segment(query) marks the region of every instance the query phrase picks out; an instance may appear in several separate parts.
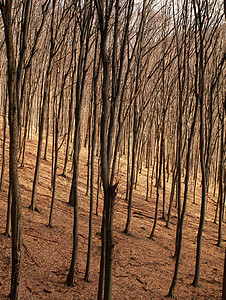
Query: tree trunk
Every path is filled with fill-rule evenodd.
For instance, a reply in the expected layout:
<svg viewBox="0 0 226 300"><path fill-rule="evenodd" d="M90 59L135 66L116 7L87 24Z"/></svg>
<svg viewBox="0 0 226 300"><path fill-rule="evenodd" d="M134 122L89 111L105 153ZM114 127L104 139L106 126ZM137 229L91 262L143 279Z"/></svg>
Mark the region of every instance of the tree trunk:
<svg viewBox="0 0 226 300"><path fill-rule="evenodd" d="M222 231L223 213L223 207L224 203L223 198L224 194L223 187L223 170L225 166L223 165L224 157L224 142L225 144L224 137L224 107L223 109L223 113L221 121L222 129L221 127L221 132L220 151L220 155L219 174L219 210L220 208L219 215L219 219L218 236L218 240L217 245L220 246L221 246L222 236Z"/></svg>
<svg viewBox="0 0 226 300"><path fill-rule="evenodd" d="M101 159L99 156L98 163L98 171L97 186L97 190L96 205L96 215L98 215L99 203L99 196L101 185L101 174L100 176L101 171L100 162L101 164Z"/></svg>
<svg viewBox="0 0 226 300"><path fill-rule="evenodd" d="M41 114L39 126L38 148L37 150L36 163L32 192L32 195L31 204L29 208L33 211L40 211L37 207L37 188L39 180L39 176L41 160L41 155L43 139L44 127L46 115L46 108L48 100L49 90L49 86L51 83L51 69L53 61L54 54L55 42L53 35L53 31L54 17L56 0L53 0L52 7L51 31L51 44L48 65L45 75L44 92L43 100L41 110Z"/></svg>
<svg viewBox="0 0 226 300"><path fill-rule="evenodd" d="M66 283L69 287L73 285L74 271L77 257L78 245L78 186L79 166L80 144L80 140L81 114L83 99L83 93L85 84L86 72L86 68L87 58L89 47L90 32L92 24L92 2L91 2L84 6L84 14L81 20L81 27L80 40L81 44L78 63L77 73L76 94L75 117L74 147L73 168L73 177L71 189L71 196L73 193L74 205L74 212L73 241L73 245L72 256L69 273L67 277Z"/></svg>
<svg viewBox="0 0 226 300"><path fill-rule="evenodd" d="M197 115L198 107L198 99L196 99L196 104L195 108L194 117L191 128L190 136L188 140L188 147L186 163L185 187L184 190L184 198L182 210L180 219L180 223L178 223L177 244L177 248L175 254L176 260L174 274L171 286L169 292L168 296L173 297L174 295L174 288L175 290L178 275L180 259L182 245L183 229L183 224L185 216L187 203L188 188L190 172L190 163L191 149L192 141L194 136L194 132Z"/></svg>
<svg viewBox="0 0 226 300"><path fill-rule="evenodd" d="M165 214L166 198L166 178L165 163L165 141L163 141L163 149L162 153L163 157L162 160L163 158L163 192L162 190L163 194L163 203L162 218L164 220L166 219Z"/></svg>
<svg viewBox="0 0 226 300"><path fill-rule="evenodd" d="M2 166L1 171L0 188L0 192L2 189L4 180L5 168L5 156L6 140L6 132L7 118L6 113L7 115L7 93L5 93L4 108L3 125L3 137L2 154Z"/></svg>
<svg viewBox="0 0 226 300"><path fill-rule="evenodd" d="M159 200L159 189L161 185L160 183L161 179L162 164L163 160L163 153L164 135L164 124L163 122L163 126L161 134L161 141L160 152L160 156L159 169L157 171L157 178L156 176L157 182L156 199L155 213L154 222L151 233L149 238L152 239L153 239L155 231L155 230L157 223L158 210ZM158 154L156 151L157 159L158 161Z"/></svg>
<svg viewBox="0 0 226 300"><path fill-rule="evenodd" d="M46 118L46 138L45 145L44 156L43 158L46 162L47 160L47 155L48 145L49 131L50 123L49 125L50 121L49 123L49 118ZM50 107L51 91L51 84L50 82L49 89L48 103L47 106L47 114L49 117L50 113Z"/></svg>
<svg viewBox="0 0 226 300"><path fill-rule="evenodd" d="M199 163L198 159L199 153L198 149L195 151L197 151L196 153L194 165L194 182L193 197L193 204L196 204L196 189L198 174L198 169Z"/></svg>
<svg viewBox="0 0 226 300"><path fill-rule="evenodd" d="M175 166L174 168L172 180L171 191L170 198L170 202L169 206L167 219L166 226L168 228L169 228L169 224L171 215L173 202L175 190L176 183L177 177L177 167Z"/></svg>
<svg viewBox="0 0 226 300"><path fill-rule="evenodd" d="M90 115L89 113L88 124L88 130L87 128L88 136L88 150L87 167L87 179L86 196L90 195L89 194L90 184L90 169L91 153L91 139L92 125L91 127L92 121L92 112L91 114L92 108L92 102L91 100Z"/></svg>
<svg viewBox="0 0 226 300"><path fill-rule="evenodd" d="M12 195L11 225L12 227L12 261L11 284L11 289L10 298L14 300L20 299L21 274L22 258L22 226L21 203L20 189L18 171L18 163L17 159L18 149L18 105L16 95L16 61L14 55L12 24L11 14L12 12L12 1L7 1L4 6L1 1L0 7L2 14L4 25L5 37L7 53L8 73L8 84L9 106L9 116L10 138L10 157L9 168L10 184Z"/></svg>
<svg viewBox="0 0 226 300"><path fill-rule="evenodd" d="M93 214L93 210L94 188L94 166L95 154L96 142L97 120L97 87L99 72L100 60L98 63L98 67L96 72L97 51L98 41L98 35L96 38L94 61L93 74L93 96L94 104L93 121L92 142L91 156L90 161L91 159L90 172L90 203L89 224L89 231L88 248L87 259L85 275L84 280L88 282L89 281L90 263L91 258L92 240L92 230ZM91 114L92 116L92 111ZM91 128L91 123L90 126Z"/></svg>
<svg viewBox="0 0 226 300"><path fill-rule="evenodd" d="M66 282L67 285L72 287L73 285L74 276L75 266L77 258L78 244L78 201L77 188L74 192L74 215L73 234L73 243L72 258L71 260L69 272L67 277ZM75 186L75 182L74 185L72 186ZM76 181L76 178L75 179Z"/></svg>
<svg viewBox="0 0 226 300"><path fill-rule="evenodd" d="M226 250L225 248L225 253L224 268L223 283L223 287L222 300L225 300L226 298Z"/></svg>
<svg viewBox="0 0 226 300"><path fill-rule="evenodd" d="M148 137L147 148L146 162L147 172L146 187L146 201L148 201L149 187L149 181L150 165L150 161L152 160L151 155L151 141ZM151 127L149 130L151 131Z"/></svg>
<svg viewBox="0 0 226 300"><path fill-rule="evenodd" d="M129 198L130 184L130 175L131 177L130 172L130 149L131 147L130 142L131 144L130 128L131 127L130 124L131 123L130 118L130 112L129 115L128 128L127 135L128 133L127 149L127 178L126 194L126 198L125 198L128 203Z"/></svg>
<svg viewBox="0 0 226 300"><path fill-rule="evenodd" d="M74 213L73 237L73 244L72 257L71 261L70 268L66 281L67 286L73 286L74 272L77 257L78 245L78 176L79 158L80 138L79 139L80 133L80 116L77 111L76 112L76 122L75 126L74 147L74 154L73 163L74 167L73 172L73 177L71 189L70 199L73 199ZM76 110L79 110L78 109L76 106Z"/></svg>
<svg viewBox="0 0 226 300"><path fill-rule="evenodd" d="M103 208L103 213L101 231L101 252L100 267L99 278L98 291L98 295L97 299L100 300L102 300L104 287L105 268L105 264L106 248L106 230L105 225L106 221L105 218L106 218L105 214L105 210Z"/></svg>
<svg viewBox="0 0 226 300"><path fill-rule="evenodd" d="M71 83L70 104L69 102L69 114L67 138L66 151L65 158L64 167L62 175L65 179L67 176L67 168L69 156L69 152L70 138L72 130L73 124L72 119L73 121L73 111L74 87L75 76L76 68L74 67L73 69Z"/></svg>
<svg viewBox="0 0 226 300"><path fill-rule="evenodd" d="M125 229L123 232L127 235L129 234L129 230L131 221L131 217L132 201L134 185L135 175L135 169L137 153L137 146L138 148L137 141L137 114L136 105L136 101L135 99L134 110L134 115L133 134L133 138L132 157L131 175L130 180L130 187L129 192L128 207L127 220Z"/></svg>
<svg viewBox="0 0 226 300"><path fill-rule="evenodd" d="M204 155L204 110L203 112L204 106L204 48L203 34L202 30L203 20L197 20L197 16L196 7L195 1L193 0L193 5L196 16L196 36L197 34L197 29L199 32L199 50L196 43L196 56L199 61L199 65L196 71L196 76L198 77L197 81L198 85L196 85L196 97L198 97L200 109L200 142L199 146L200 152L200 158L202 177L202 196L201 207L200 220L197 240L196 259L195 274L193 282L193 286L199 286L200 276L201 254L201 250L202 236L204 225L205 220L206 204L206 167ZM199 3L198 6L198 14L201 14ZM197 40L197 35L196 38Z"/></svg>
<svg viewBox="0 0 226 300"><path fill-rule="evenodd" d="M10 184L9 186L8 191L8 197L7 212L6 229L5 234L3 234L7 237L11 237L11 218L12 202L12 193L10 188Z"/></svg>
<svg viewBox="0 0 226 300"><path fill-rule="evenodd" d="M109 189L109 192L108 199L105 198L106 206L106 212L105 210L106 216L106 246L105 267L105 279L104 300L107 300L111 299L112 289L112 272L113 252L114 247L113 240L113 218L114 210L115 196L116 196L115 192L114 187L111 189Z"/></svg>

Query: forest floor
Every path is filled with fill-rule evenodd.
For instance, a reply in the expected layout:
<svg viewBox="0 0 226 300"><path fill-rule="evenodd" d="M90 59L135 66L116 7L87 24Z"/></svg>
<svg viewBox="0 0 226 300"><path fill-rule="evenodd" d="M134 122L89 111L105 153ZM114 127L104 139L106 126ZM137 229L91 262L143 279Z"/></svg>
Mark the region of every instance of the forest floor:
<svg viewBox="0 0 226 300"><path fill-rule="evenodd" d="M51 200L51 150L49 145L47 161L42 160L38 190L38 207L42 213L34 212L28 209L31 199L32 186L37 147L37 136L27 142L24 168L19 168L22 204L23 232L23 258L21 299L97 299L101 243L100 238L103 196L101 191L99 202L99 215L94 214L93 223L93 240L90 275L90 283L83 281L85 271L88 235L89 198L86 194L87 160L87 149L82 146L80 157L79 196L79 245L74 284L73 288L65 286L65 282L69 268L72 250L73 208L67 204L69 197L72 173L68 172L68 178L61 177L63 167L65 144L60 149L55 203L53 217L53 229L47 227ZM160 190L160 203L159 216L154 241L148 238L152 229L155 205L156 190L153 186L152 198L146 202L146 178L147 170L144 166L133 195L131 231L129 236L122 233L125 227L127 215L127 204L125 200L126 180L126 158L122 157L121 162L124 166L116 177L119 182L118 193L115 206L114 225L113 295L113 299L119 300L128 299L164 299L168 293L173 277L175 260L173 259L177 219L177 210L174 204L169 229L165 228L165 221L161 219L162 205L162 190ZM224 255L226 231L223 223L223 238L222 247L217 247L218 225L213 223L217 198L213 197L212 186L209 195L202 244L201 274L200 287L196 288L191 285L194 277L195 267L196 245L200 211L201 195L200 180L197 185L196 204L192 204L193 200L193 193L189 188L187 211L184 224L182 252L177 285L175 291L175 299L221 299L222 290ZM6 299L10 291L11 259L11 240L4 236L7 209L8 173L8 143L7 141L6 166L5 180L0 196L0 299ZM171 184L171 175L166 190L167 210ZM95 167L97 171L98 158L96 157ZM98 178L95 173L95 182ZM190 188L194 187L191 181ZM95 183L95 195L97 188Z"/></svg>

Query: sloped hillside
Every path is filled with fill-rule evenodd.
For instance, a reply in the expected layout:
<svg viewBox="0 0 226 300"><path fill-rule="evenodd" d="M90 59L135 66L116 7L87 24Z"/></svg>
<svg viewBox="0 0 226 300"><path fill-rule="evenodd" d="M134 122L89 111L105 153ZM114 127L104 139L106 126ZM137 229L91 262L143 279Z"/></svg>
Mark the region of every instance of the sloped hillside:
<svg viewBox="0 0 226 300"><path fill-rule="evenodd" d="M71 173L68 178L61 177L65 149L63 145L60 151L56 196L53 218L53 229L47 227L50 209L51 195L50 185L51 177L51 145L49 145L48 160L42 161L38 193L38 204L41 214L29 210L36 153L37 137L27 142L25 166L19 169L22 200L23 228L23 259L21 299L97 299L100 252L100 238L102 207L102 191L99 200L99 215L94 214L93 227L93 242L90 277L90 283L83 282L86 260L88 232L89 198L86 194L87 158L87 149L82 147L80 159L79 194L79 247L77 263L75 284L72 289L64 285L69 268L72 245L73 208L67 205L70 191ZM131 229L131 235L127 236L122 233L126 224L127 206L125 199L126 175L125 166L127 162L122 159L122 168L117 177L119 181L119 188L115 207L114 232L113 293L113 299L119 300L126 299L164 299L168 292L172 279L174 268L174 261L172 257L174 253L177 218L176 208L174 206L169 230L165 226L165 220L158 219L156 232L154 240L148 239L153 222L155 203L155 188L153 188L152 198L149 202L145 201L146 183L146 168L139 176L139 180L133 198L133 211ZM182 254L178 282L175 293L176 299L221 299L225 240L225 223L223 229L223 248L216 247L218 226L213 223L216 200L212 195L211 190L208 199L208 207L202 245L201 287L195 289L191 284L193 280L195 265L196 241L199 219L201 190L199 185L197 192L197 205L192 204L192 198L190 194L184 229ZM10 289L11 256L11 244L10 239L4 236L7 206L8 172L8 143L5 180L3 189L0 193L0 299L7 299ZM170 194L170 180L167 184L167 202ZM96 157L96 172L95 183L97 179L97 170L98 158ZM97 189L95 184L95 195Z"/></svg>

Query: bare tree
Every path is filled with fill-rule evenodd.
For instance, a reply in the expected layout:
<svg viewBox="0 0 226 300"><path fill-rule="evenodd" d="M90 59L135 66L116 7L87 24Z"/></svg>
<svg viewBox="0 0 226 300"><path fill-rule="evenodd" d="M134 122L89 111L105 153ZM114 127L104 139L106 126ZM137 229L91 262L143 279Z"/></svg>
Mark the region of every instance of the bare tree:
<svg viewBox="0 0 226 300"><path fill-rule="evenodd" d="M91 31L92 27L93 19L93 5L92 1L86 1L84 5L80 2L78 3L81 15L80 32L80 49L78 61L76 90L75 117L74 147L73 166L73 177L71 187L70 198L69 202L74 208L74 215L73 238L73 246L72 255L69 272L65 283L69 286L73 286L74 273L77 256L78 244L78 187L79 165L80 143L80 137L81 115L83 100L83 94L85 85L85 81L87 72L87 59L89 51Z"/></svg>
<svg viewBox="0 0 226 300"><path fill-rule="evenodd" d="M50 49L47 70L46 68L44 79L45 77L44 90L42 105L39 132L38 147L37 152L36 163L34 177L32 192L32 196L30 208L33 211L40 211L37 207L37 188L39 179L39 175L41 160L41 156L43 137L44 127L46 115L46 109L48 97L48 93L50 81L50 78L52 67L54 55L56 54L56 42L56 38L57 32L54 23L55 12L56 0L53 0L52 3L51 25L51 31L50 29L51 35L51 44Z"/></svg>
<svg viewBox="0 0 226 300"><path fill-rule="evenodd" d="M12 232L12 266L10 299L19 299L20 297L21 276L22 256L22 227L21 204L20 187L19 183L17 159L18 139L18 106L16 94L16 63L14 49L14 41L12 27L12 1L6 1L5 4L2 0L0 3L0 8L2 15L4 24L5 38L7 51L8 75L8 84L9 106L9 115L10 137L10 162L9 166L10 180L10 187L12 194L12 208L11 212Z"/></svg>
<svg viewBox="0 0 226 300"><path fill-rule="evenodd" d="M98 51L97 51L99 44L99 40L98 35L99 31L98 28L96 33L95 50L94 54L93 71L93 85L92 90L93 88L91 103L91 109L93 105L93 124L92 137L91 146L92 144L90 163L90 200L89 231L88 250L87 257L87 261L85 275L84 279L85 281L89 281L89 273L91 256L92 242L92 228L93 210L94 188L94 162L96 146L96 142L97 122L97 86L100 68L100 56L98 56Z"/></svg>
<svg viewBox="0 0 226 300"><path fill-rule="evenodd" d="M200 137L200 158L202 177L202 200L201 207L200 220L197 241L196 261L195 274L193 283L194 287L199 285L200 277L201 253L201 248L202 236L204 225L206 209L206 199L207 183L210 154L210 145L212 134L212 128L209 132L209 136L205 140L204 129L204 103L205 81L205 76L206 64L212 52L209 53L208 51L212 42L212 35L213 36L223 17L222 13L220 12L220 8L217 7L215 2L210 5L207 1L202 1L198 2L192 1L195 18L195 48L196 58L198 65L198 72L196 85L195 90L195 97L198 98L199 103L200 115L200 131L199 129ZM213 16L212 25L210 30L210 16ZM206 37L209 29L210 31L210 36ZM204 150L205 144L207 149L206 154ZM207 39L208 37L208 43L205 43Z"/></svg>

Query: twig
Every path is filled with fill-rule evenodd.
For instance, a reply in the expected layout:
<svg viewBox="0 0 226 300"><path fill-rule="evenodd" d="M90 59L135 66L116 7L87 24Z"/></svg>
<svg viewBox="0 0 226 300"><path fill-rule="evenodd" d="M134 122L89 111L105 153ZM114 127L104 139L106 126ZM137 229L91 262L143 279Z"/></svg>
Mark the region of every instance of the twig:
<svg viewBox="0 0 226 300"><path fill-rule="evenodd" d="M138 215L152 219L155 219L153 217L143 214L139 212L134 212L132 213Z"/></svg>
<svg viewBox="0 0 226 300"><path fill-rule="evenodd" d="M25 232L24 234L29 236L37 238L42 239L49 242L57 243L57 241L56 240L52 240L48 239L38 236L30 234L29 234Z"/></svg>
<svg viewBox="0 0 226 300"><path fill-rule="evenodd" d="M113 275L114 277L119 278L131 278L127 275Z"/></svg>
<svg viewBox="0 0 226 300"><path fill-rule="evenodd" d="M137 277L136 276L136 280L142 284L146 284L144 282Z"/></svg>
<svg viewBox="0 0 226 300"><path fill-rule="evenodd" d="M36 266L38 266L38 265L32 256L30 255L26 245L25 245L23 241L23 246L26 251L27 254L29 258L33 261Z"/></svg>

